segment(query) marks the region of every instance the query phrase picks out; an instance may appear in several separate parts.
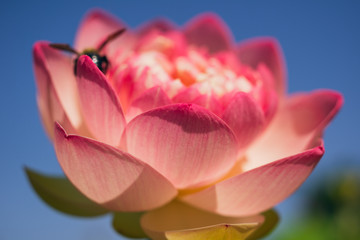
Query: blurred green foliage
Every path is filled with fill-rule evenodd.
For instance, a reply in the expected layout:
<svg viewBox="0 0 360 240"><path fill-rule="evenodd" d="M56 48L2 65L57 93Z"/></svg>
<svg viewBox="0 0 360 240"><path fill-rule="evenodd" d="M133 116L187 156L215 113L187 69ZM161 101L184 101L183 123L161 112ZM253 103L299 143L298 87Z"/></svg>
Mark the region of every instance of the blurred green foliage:
<svg viewBox="0 0 360 240"><path fill-rule="evenodd" d="M321 182L310 190L308 200L304 207L304 211L295 224L291 225L283 232L273 237L278 240L329 240L336 239L353 240L360 239L360 170L348 170L334 178Z"/></svg>

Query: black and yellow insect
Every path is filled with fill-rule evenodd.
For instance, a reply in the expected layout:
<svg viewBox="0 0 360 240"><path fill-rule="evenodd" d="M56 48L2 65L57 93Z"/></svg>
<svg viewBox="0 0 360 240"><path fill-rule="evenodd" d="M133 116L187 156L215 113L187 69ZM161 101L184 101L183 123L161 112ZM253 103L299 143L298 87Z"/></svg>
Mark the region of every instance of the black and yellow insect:
<svg viewBox="0 0 360 240"><path fill-rule="evenodd" d="M74 61L74 73L76 76L77 63L78 59L81 55L85 55L89 56L92 60L93 63L105 74L107 71L109 64L109 62L106 56L101 54L101 52L106 45L111 41L115 39L127 30L123 28L109 35L100 46L96 49L86 49L80 53L73 49L69 44L53 43L50 44L50 47L68 52L73 53L77 55L77 57Z"/></svg>

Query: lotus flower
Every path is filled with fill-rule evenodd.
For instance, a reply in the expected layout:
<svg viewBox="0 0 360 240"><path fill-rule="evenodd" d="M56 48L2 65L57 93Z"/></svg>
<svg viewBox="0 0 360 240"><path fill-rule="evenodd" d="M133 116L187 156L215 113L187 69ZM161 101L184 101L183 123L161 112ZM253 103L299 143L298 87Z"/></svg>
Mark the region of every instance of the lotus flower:
<svg viewBox="0 0 360 240"><path fill-rule="evenodd" d="M126 33L109 42L102 52L109 60L108 72L102 72L87 55L80 55L75 63L74 56L50 47L48 42L36 42L33 52L38 105L43 123L54 145L58 160L66 176L77 190L91 200L91 205L117 213L127 219L140 213L136 219L148 237L156 239L190 239L195 236L210 236L215 228L217 236L225 236L228 227L238 234L247 233L262 221L255 217L249 218L273 207L293 193L306 179L324 154L322 135L324 129L341 107L343 100L339 93L329 90L320 90L286 96L286 73L283 56L278 41L269 37L257 38L236 44L224 22L213 14L202 14L180 28L165 20L152 21L136 30L127 29ZM94 10L85 17L77 33L74 48L81 53L84 49L98 48L110 34L126 26L117 19L102 10ZM52 191L50 198L67 198L56 193L54 189L47 190ZM30 179L35 180L36 174L29 171ZM78 208L84 208L85 204L78 204ZM45 188L37 187L40 192ZM93 206L88 211L95 211Z"/></svg>

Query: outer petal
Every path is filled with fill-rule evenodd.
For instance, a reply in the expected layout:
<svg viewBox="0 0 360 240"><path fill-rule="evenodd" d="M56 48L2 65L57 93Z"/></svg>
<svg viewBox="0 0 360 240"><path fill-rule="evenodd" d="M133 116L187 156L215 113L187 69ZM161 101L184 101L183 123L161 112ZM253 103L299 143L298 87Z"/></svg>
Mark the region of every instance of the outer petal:
<svg viewBox="0 0 360 240"><path fill-rule="evenodd" d="M323 130L339 110L343 102L342 96L338 93L328 90L319 90L311 93L294 95L287 100L283 102L273 120L264 134L253 144L247 152L247 162L244 166L245 171L281 158L299 153L308 147L310 143L320 135L321 135Z"/></svg>
<svg viewBox="0 0 360 240"><path fill-rule="evenodd" d="M96 66L88 56L83 55L78 59L77 72L77 80L80 98L85 121L89 129L97 139L113 146L119 146L120 141L123 130L126 124L120 104L114 91L107 81L104 75Z"/></svg>
<svg viewBox="0 0 360 240"><path fill-rule="evenodd" d="M45 125L53 124L53 120L58 120L62 122L66 117L70 121L69 125L71 125L75 128L79 128L82 122L82 118L80 112L79 102L77 88L75 78L73 71L73 60L63 54L58 50L51 48L47 42L39 42L34 45L34 49L33 49L35 76L38 89L38 102L40 111ZM51 136L52 134L52 130L48 130Z"/></svg>
<svg viewBox="0 0 360 240"><path fill-rule="evenodd" d="M228 106L225 110L222 118L230 127L234 132L239 140L240 148L245 148L262 130L265 124L265 120L264 115L261 109L253 99L249 95L245 93L239 92L233 98L230 102Z"/></svg>
<svg viewBox="0 0 360 240"><path fill-rule="evenodd" d="M257 228L262 224L264 220L263 216L259 215L251 217L242 218L238 217L226 217L203 211L185 204L177 201L174 201L169 204L161 208L145 213L141 219L141 224L145 232L153 239L159 240L166 239L244 239L252 233ZM226 238L229 233L233 233L238 238Z"/></svg>
<svg viewBox="0 0 360 240"><path fill-rule="evenodd" d="M206 47L210 53L214 53L225 50L228 50L232 48L233 40L230 31L225 23L216 15L209 13L198 16L191 21L184 27L184 32L189 44L192 44L201 47Z"/></svg>
<svg viewBox="0 0 360 240"><path fill-rule="evenodd" d="M89 12L85 17L82 22L77 32L74 46L78 51L82 51L87 48L95 48L105 40L107 36L114 32L118 30L127 27L115 17L106 12L99 9L94 9ZM116 52L119 45L122 48L128 48L133 46L133 37L129 30L127 31L115 40L111 41L106 48L108 49L106 52L111 54Z"/></svg>
<svg viewBox="0 0 360 240"><path fill-rule="evenodd" d="M134 100L129 109L127 115L127 119L130 120L143 112L150 110L154 108L163 106L168 105L172 103L168 96L166 94L161 88L162 87L154 87L152 88L147 90L138 98Z"/></svg>
<svg viewBox="0 0 360 240"><path fill-rule="evenodd" d="M38 89L37 101L38 107L43 124L50 138L53 140L54 136L54 130L53 126L54 122L58 122L62 124L66 130L72 133L78 132L74 129L61 105L57 95L51 82L49 76L48 78L47 72L40 68L35 67L35 71L37 82Z"/></svg>
<svg viewBox="0 0 360 240"><path fill-rule="evenodd" d="M246 172L218 183L202 191L182 197L182 200L199 208L225 215L232 216L245 216L255 214L263 211L274 206L283 200L296 190L305 180L312 171L324 153L324 149L321 141L321 145L299 154L282 159L260 167Z"/></svg>
<svg viewBox="0 0 360 240"><path fill-rule="evenodd" d="M148 165L137 159L108 145L89 139L74 135L67 135L60 125L56 125L55 140L55 148L58 160L65 173L71 182L86 196L101 205L113 211L139 211L148 210L162 205L168 202L178 193L170 182Z"/></svg>
<svg viewBox="0 0 360 240"><path fill-rule="evenodd" d="M224 122L214 114L199 106L191 104L174 104L152 110L144 113L133 119L128 125L125 131L123 144L126 145L128 152L141 159L156 169L166 177L178 188L194 187L199 185L206 184L218 178L226 173L235 164L237 143L236 138Z"/></svg>
<svg viewBox="0 0 360 240"><path fill-rule="evenodd" d="M273 74L275 79L275 87L279 95L279 96L283 96L286 90L286 68L284 59L282 51L280 46L276 39L268 37L252 39L240 43L237 48L237 52L239 57L242 62L251 66L256 69L258 64L262 63L266 64Z"/></svg>

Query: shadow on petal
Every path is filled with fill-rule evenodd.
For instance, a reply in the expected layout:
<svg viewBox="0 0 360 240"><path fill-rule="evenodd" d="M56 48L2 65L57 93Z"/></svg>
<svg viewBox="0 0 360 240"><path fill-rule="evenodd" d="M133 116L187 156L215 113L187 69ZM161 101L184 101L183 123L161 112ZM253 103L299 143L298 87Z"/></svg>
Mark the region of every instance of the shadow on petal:
<svg viewBox="0 0 360 240"><path fill-rule="evenodd" d="M203 186L223 176L236 163L237 145L237 140L231 129L226 124L226 123L214 114L203 108L194 104L173 104L154 109L139 115L132 120L126 127L122 140L122 146L128 153L145 162L155 169L169 180L178 189L182 189Z"/></svg>

